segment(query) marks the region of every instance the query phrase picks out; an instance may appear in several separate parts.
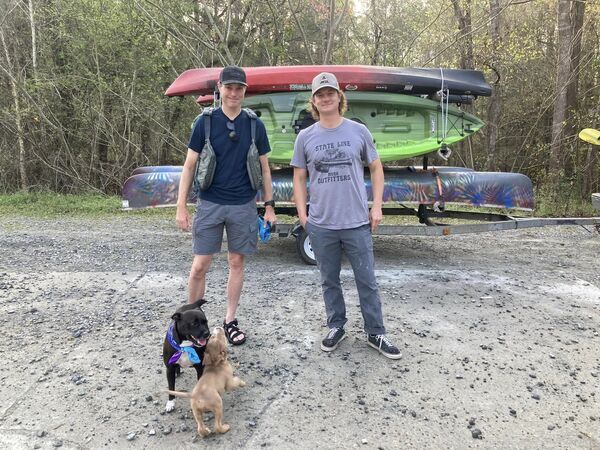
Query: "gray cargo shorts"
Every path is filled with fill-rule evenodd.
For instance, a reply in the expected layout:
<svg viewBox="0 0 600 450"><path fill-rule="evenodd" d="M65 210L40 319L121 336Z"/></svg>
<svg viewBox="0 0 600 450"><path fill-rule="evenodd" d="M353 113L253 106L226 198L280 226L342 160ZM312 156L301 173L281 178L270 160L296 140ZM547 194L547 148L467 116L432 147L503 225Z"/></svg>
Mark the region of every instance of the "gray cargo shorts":
<svg viewBox="0 0 600 450"><path fill-rule="evenodd" d="M220 252L223 239L223 230L226 229L228 248L228 252L246 255L254 254L257 250L258 228L256 203L254 198L245 204L239 205L221 205L205 200L198 201L193 223L193 254L198 255L210 255Z"/></svg>

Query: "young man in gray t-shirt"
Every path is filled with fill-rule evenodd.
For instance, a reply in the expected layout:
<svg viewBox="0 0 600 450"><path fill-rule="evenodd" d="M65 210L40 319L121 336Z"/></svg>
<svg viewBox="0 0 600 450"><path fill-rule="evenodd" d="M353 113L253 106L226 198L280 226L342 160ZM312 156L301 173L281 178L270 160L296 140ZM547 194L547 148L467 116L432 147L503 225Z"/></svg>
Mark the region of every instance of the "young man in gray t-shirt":
<svg viewBox="0 0 600 450"><path fill-rule="evenodd" d="M401 357L399 349L386 337L378 288L375 277L372 235L382 218L382 200L384 184L383 168L369 131L364 125L345 119L346 100L334 74L324 72L316 76L312 83L311 110L316 123L300 132L296 140L291 164L294 168L294 198L300 222L308 234L320 270L329 331L321 343L321 349L328 352L336 349L339 343L345 336L344 326L347 321L345 304L340 279L342 253L346 254L352 266L357 287L368 345L376 349L388 358L397 359ZM373 203L369 212L364 176L363 163L368 165L371 175ZM310 175L310 207L307 212L307 179Z"/></svg>

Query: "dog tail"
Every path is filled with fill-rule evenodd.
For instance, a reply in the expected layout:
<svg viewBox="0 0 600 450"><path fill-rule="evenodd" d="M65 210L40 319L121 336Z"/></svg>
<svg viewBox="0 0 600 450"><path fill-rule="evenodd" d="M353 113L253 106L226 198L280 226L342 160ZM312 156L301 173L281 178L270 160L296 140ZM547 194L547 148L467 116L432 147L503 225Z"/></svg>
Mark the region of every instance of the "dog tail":
<svg viewBox="0 0 600 450"><path fill-rule="evenodd" d="M191 398L191 394L190 392L178 391L167 390L164 392L166 392L177 397L184 398Z"/></svg>

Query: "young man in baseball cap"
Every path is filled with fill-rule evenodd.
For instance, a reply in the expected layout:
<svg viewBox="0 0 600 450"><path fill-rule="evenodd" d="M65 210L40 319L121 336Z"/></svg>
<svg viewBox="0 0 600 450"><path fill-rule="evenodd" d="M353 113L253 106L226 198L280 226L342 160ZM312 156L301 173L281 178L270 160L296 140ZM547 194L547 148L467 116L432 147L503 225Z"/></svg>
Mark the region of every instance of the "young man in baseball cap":
<svg viewBox="0 0 600 450"><path fill-rule="evenodd" d="M308 234L320 271L329 331L321 343L321 350L328 352L333 351L346 336L344 326L347 322L345 302L340 281L342 253L346 255L351 264L356 282L368 345L390 359L400 359L401 352L387 337L383 321L380 297L375 277L372 235L382 218L382 200L384 184L384 172L371 135L365 125L343 118L346 107L346 99L334 74L322 72L313 79L310 109L316 123L301 131L296 140L291 164L294 168L294 198L300 222ZM363 163L368 165L371 176L373 202L370 212L364 180ZM307 181L310 177L310 208L307 214Z"/></svg>
<svg viewBox="0 0 600 450"><path fill-rule="evenodd" d="M247 156L251 143L251 120L256 120L256 132L255 143L258 149L263 182L263 196L266 200L264 219L272 224L276 222L271 177L267 156L270 148L264 124L257 118L251 119L247 112L241 109L247 85L245 71L237 66L227 66L221 71L218 86L222 104L220 108L214 109L210 116L210 141L216 157L216 167L213 181L207 189L199 192L196 214L192 225L186 204L199 154L205 145L205 115L201 116L195 125L189 142L187 155L182 172L179 188L176 219L178 227L184 231L192 227L194 257L188 281L188 299L191 304L205 297L205 279L215 253L220 252L224 228L227 234L229 275L227 286L227 306L223 326L230 343L234 345L244 344L247 335L239 328L236 313L243 285L245 257L257 251L258 228L256 202L257 191L253 189L246 166Z"/></svg>

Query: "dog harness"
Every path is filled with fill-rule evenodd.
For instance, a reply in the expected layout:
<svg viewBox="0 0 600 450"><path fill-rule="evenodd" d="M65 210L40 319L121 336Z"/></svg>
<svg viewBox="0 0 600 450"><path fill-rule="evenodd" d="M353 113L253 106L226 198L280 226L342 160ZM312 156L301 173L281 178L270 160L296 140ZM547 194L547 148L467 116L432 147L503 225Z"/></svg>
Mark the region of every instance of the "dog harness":
<svg viewBox="0 0 600 450"><path fill-rule="evenodd" d="M201 360L191 342L189 341L183 341L181 345L176 342L173 336L174 322L172 322L167 333L167 339L169 343L176 351L167 363L174 364L176 363L184 367L188 365L200 364Z"/></svg>

